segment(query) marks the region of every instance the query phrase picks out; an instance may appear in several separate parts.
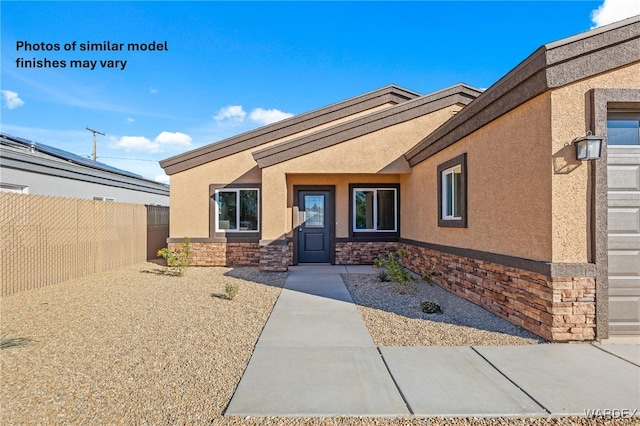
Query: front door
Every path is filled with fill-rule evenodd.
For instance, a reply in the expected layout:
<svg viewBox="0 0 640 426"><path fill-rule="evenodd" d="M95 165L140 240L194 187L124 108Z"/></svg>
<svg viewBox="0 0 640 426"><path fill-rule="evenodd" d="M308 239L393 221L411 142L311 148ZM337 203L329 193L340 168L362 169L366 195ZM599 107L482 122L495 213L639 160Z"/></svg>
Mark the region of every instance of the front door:
<svg viewBox="0 0 640 426"><path fill-rule="evenodd" d="M298 206L301 217L300 224L298 228L298 263L330 263L330 220L331 202L330 191L299 190L298 195Z"/></svg>

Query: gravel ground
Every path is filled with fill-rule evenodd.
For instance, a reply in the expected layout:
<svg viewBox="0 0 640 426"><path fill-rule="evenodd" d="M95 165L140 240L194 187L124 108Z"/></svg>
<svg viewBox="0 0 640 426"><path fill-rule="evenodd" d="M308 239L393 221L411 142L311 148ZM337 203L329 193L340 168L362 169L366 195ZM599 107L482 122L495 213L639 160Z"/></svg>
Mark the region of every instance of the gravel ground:
<svg viewBox="0 0 640 426"><path fill-rule="evenodd" d="M492 314L486 310L436 285L431 285L423 281L409 282L404 287L395 282L380 282L375 274L342 274L343 279L359 309L366 325L377 346L460 346L483 345L521 345L541 343L545 340L522 328ZM443 314L426 314L421 311L420 306L421 301L435 301L441 306Z"/></svg>
<svg viewBox="0 0 640 426"><path fill-rule="evenodd" d="M7 297L0 301L3 339L9 338L19 345L0 350L0 425L64 424L101 425L161 424L234 425L473 425L484 426L507 425L540 426L547 425L636 424L635 420L605 419L592 420L578 417L555 419L474 419L352 418L344 417L326 418L222 417L223 413L246 367L256 342L278 296L286 274L259 272L252 268L190 268L182 279L160 275L160 267L152 263L145 263ZM240 292L234 301L224 299L224 286L230 282L239 283Z"/></svg>

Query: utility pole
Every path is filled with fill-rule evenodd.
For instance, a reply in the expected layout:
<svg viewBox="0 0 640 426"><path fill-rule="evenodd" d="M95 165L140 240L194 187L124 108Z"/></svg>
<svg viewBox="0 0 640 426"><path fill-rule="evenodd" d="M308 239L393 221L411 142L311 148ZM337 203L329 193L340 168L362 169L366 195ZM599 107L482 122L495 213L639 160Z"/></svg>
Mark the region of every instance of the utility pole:
<svg viewBox="0 0 640 426"><path fill-rule="evenodd" d="M92 160L96 162L97 156L97 148L96 135L98 134L104 136L105 136L105 133L100 132L96 130L91 129L87 127L86 126L86 130L91 131L93 134L93 147Z"/></svg>

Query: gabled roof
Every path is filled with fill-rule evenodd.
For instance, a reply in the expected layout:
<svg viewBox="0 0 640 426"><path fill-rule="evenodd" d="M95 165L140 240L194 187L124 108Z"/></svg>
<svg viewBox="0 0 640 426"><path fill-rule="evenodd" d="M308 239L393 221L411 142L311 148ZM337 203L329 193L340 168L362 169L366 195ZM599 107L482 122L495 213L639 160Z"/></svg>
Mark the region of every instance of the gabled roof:
<svg viewBox="0 0 640 426"><path fill-rule="evenodd" d="M380 89L302 114L217 142L161 161L160 165L168 175L174 174L249 149L256 148L266 143L298 133L302 131L356 114L389 103L399 104L421 96L417 93L394 85L390 85Z"/></svg>
<svg viewBox="0 0 640 426"><path fill-rule="evenodd" d="M482 93L481 91L470 86L462 84L453 86L356 119L332 126L326 129L288 141L254 152L253 156L260 168L266 167L320 150L403 122L408 121L455 104L466 105Z"/></svg>
<svg viewBox="0 0 640 426"><path fill-rule="evenodd" d="M169 195L169 186L155 181L144 179L142 176L82 157L72 153L44 144L5 134L0 132L0 158L3 168L10 168L38 174L68 178L79 181L88 182L167 196Z"/></svg>
<svg viewBox="0 0 640 426"><path fill-rule="evenodd" d="M412 167L451 145L516 107L550 89L558 88L589 77L640 61L640 15L551 43L542 46L488 89L484 93L405 154L407 160Z"/></svg>

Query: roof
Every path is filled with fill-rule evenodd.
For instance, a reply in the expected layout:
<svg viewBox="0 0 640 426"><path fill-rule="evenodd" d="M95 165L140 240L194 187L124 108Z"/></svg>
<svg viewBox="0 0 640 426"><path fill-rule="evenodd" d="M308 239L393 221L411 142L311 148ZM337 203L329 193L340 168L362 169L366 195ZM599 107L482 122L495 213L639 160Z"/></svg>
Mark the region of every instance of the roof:
<svg viewBox="0 0 640 426"><path fill-rule="evenodd" d="M380 111L333 126L323 130L253 152L253 156L260 168L266 167L317 151L403 122L408 121L455 104L466 105L482 93L480 90L464 84L460 84L390 107Z"/></svg>
<svg viewBox="0 0 640 426"><path fill-rule="evenodd" d="M394 85L391 85L318 109L302 114L217 142L202 147L161 161L160 165L168 175L174 174L219 159L250 149L256 148L266 143L296 134L302 131L325 124L389 103L399 104L421 96L417 93Z"/></svg>
<svg viewBox="0 0 640 426"><path fill-rule="evenodd" d="M113 167L106 164L91 160L63 150L41 143L3 133L0 133L0 158L3 168L12 168L40 174L56 176L83 181L118 187L163 195L169 195L169 186L161 183L145 179L140 175Z"/></svg>
<svg viewBox="0 0 640 426"><path fill-rule="evenodd" d="M550 89L558 88L589 77L640 61L640 15L628 19L547 44L542 46L483 93L478 98L404 154L410 166L414 166L465 137L509 111Z"/></svg>

